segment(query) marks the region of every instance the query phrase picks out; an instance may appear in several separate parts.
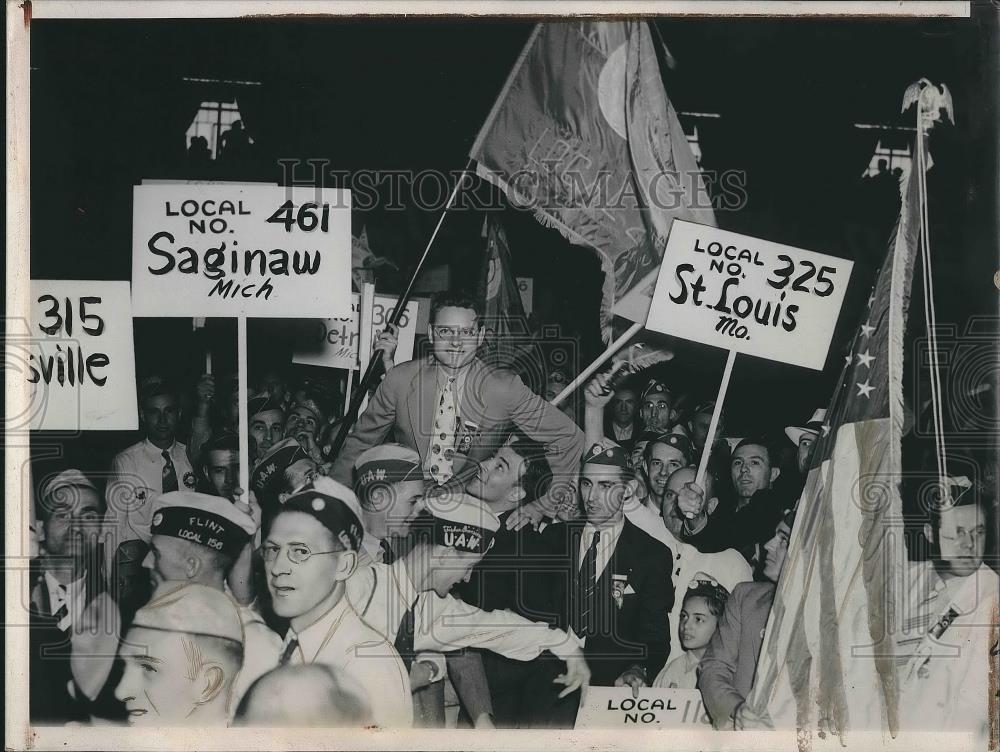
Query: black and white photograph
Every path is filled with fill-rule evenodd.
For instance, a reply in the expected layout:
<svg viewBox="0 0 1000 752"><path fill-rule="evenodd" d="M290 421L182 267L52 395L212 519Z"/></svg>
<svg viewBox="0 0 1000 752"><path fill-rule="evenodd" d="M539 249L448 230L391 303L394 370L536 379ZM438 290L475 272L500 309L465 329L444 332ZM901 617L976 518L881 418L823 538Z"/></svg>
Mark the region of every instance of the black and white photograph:
<svg viewBox="0 0 1000 752"><path fill-rule="evenodd" d="M7 306L5 311L6 749L582 749L997 750L1000 738L998 433L1000 429L1000 6L995 2L789 3L450 3L75 2L7 0Z"/></svg>

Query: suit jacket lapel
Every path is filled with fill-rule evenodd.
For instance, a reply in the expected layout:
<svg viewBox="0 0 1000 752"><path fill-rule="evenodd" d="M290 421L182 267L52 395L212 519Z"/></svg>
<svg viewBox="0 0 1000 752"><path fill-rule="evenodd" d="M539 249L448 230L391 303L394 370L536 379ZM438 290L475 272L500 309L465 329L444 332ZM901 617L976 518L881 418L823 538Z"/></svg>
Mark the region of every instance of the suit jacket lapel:
<svg viewBox="0 0 1000 752"><path fill-rule="evenodd" d="M423 459L426 455L428 442L433 426L433 420L436 406L435 402L437 391L436 370L431 360L427 359L421 366L416 375L406 400L412 435L417 450Z"/></svg>

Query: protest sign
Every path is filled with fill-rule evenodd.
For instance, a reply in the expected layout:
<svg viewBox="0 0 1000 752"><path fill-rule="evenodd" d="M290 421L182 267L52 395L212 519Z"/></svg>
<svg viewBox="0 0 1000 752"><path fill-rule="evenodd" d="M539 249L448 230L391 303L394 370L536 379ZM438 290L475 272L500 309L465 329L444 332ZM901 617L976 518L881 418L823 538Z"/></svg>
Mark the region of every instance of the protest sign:
<svg viewBox="0 0 1000 752"><path fill-rule="evenodd" d="M248 316L265 317L346 316L350 313L351 249L349 190L277 187L258 184L153 184L134 186L132 275L134 311L139 316Z"/></svg>
<svg viewBox="0 0 1000 752"><path fill-rule="evenodd" d="M355 292L352 296L352 309L350 317L302 321L297 334L293 362L309 365L348 369L358 369L360 332L359 313L361 304L359 294ZM399 363L412 358L419 311L419 300L410 299L399 322L398 345L393 361ZM397 301L395 297L375 295L372 319L372 341L377 340L394 310Z"/></svg>
<svg viewBox="0 0 1000 752"><path fill-rule="evenodd" d="M578 710L575 729L616 729L626 727L656 729L698 728L710 725L710 720L703 705L700 692L696 689L681 689L641 688L636 699L630 687L599 687L593 686L588 688L585 700Z"/></svg>
<svg viewBox="0 0 1000 752"><path fill-rule="evenodd" d="M645 328L742 353L819 370L823 368L854 262L685 221L675 220L668 240Z"/></svg>
<svg viewBox="0 0 1000 752"><path fill-rule="evenodd" d="M26 377L32 388L31 428L35 430L133 430L137 428L137 416L133 328L129 282L119 281L31 280L31 338L25 342L29 350Z"/></svg>

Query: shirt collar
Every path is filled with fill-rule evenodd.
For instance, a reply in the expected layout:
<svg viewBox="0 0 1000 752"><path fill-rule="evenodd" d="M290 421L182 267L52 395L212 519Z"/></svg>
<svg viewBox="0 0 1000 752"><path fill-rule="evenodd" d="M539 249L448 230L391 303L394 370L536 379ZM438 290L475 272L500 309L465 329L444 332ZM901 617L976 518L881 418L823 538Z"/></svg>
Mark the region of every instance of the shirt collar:
<svg viewBox="0 0 1000 752"><path fill-rule="evenodd" d="M293 628L289 628L285 641L286 645L293 638L298 640L299 646L306 663L314 661L319 653L330 640L332 632L336 632L340 622L347 610L351 608L345 592L339 601L329 611L314 622L297 633Z"/></svg>
<svg viewBox="0 0 1000 752"><path fill-rule="evenodd" d="M165 450L160 449L150 442L148 438L144 438L143 445L147 452L158 457L162 456L162 452L165 451L172 453L174 448L177 444L175 439L170 446Z"/></svg>
<svg viewBox="0 0 1000 752"><path fill-rule="evenodd" d="M602 540L617 540L623 530L624 524L624 515L621 520L613 524L600 527L595 526L588 521L584 527L584 537L588 540L592 537L595 532L599 530L602 535Z"/></svg>

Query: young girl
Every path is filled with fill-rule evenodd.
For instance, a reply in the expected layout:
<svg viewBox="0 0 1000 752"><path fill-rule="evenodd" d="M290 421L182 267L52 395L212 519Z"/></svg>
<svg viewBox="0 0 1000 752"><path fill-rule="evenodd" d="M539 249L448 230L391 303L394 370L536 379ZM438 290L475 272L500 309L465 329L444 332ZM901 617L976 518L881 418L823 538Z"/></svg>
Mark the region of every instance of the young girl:
<svg viewBox="0 0 1000 752"><path fill-rule="evenodd" d="M655 679L653 687L695 689L697 685L697 667L716 629L718 619L722 613L729 594L718 582L699 572L691 581L685 595L679 621L679 631L681 646L686 652L668 663Z"/></svg>

